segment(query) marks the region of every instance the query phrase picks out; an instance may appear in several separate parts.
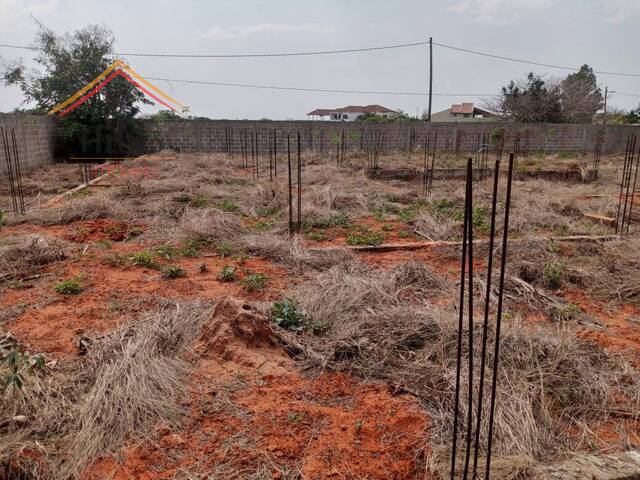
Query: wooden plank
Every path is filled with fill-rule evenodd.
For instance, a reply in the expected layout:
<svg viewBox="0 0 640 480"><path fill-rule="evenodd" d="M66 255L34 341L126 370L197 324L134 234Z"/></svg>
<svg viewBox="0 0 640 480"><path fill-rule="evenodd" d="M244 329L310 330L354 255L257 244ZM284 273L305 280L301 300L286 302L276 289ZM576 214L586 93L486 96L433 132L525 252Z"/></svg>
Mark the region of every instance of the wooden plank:
<svg viewBox="0 0 640 480"><path fill-rule="evenodd" d="M617 219L613 218L604 216L598 214L586 213L585 212L584 217L585 218L603 224L614 227L616 220Z"/></svg>
<svg viewBox="0 0 640 480"><path fill-rule="evenodd" d="M107 173L95 178L90 181L77 186L72 189L65 192L50 199L44 206L45 208L53 205L57 203L61 200L68 196L80 191L98 182L109 175L109 171Z"/></svg>

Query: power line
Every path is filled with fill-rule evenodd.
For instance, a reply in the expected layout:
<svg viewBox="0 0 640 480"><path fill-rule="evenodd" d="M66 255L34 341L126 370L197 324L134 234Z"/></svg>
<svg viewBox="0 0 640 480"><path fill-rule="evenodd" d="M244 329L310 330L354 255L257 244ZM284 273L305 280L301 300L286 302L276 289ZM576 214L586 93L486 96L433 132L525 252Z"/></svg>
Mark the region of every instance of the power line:
<svg viewBox="0 0 640 480"><path fill-rule="evenodd" d="M556 64L550 64L528 60L511 57L497 55L473 50L462 48L440 43L434 42L432 43L441 47L472 54L509 61L534 65L566 70L573 71L579 70L579 68L555 65ZM594 71L594 73L604 75L628 76L635 77L640 77L640 74L623 73L604 71Z"/></svg>
<svg viewBox="0 0 640 480"><path fill-rule="evenodd" d="M428 45L428 41L416 42L381 46L350 49L326 50L298 52L260 53L230 54L185 54L163 53L117 53L118 56L139 57L178 58L256 58L312 56L377 51ZM578 72L579 68L540 62L520 58L498 55L454 46L437 42L433 42L434 45L449 49L481 56L514 62L565 70ZM597 74L606 75L636 77L640 77L640 74L627 73L604 71L593 71ZM8 44L0 44L0 47L36 51L41 49L34 47Z"/></svg>
<svg viewBox="0 0 640 480"><path fill-rule="evenodd" d="M610 91L609 94L610 96L615 95L620 95L634 97L640 97L640 94L624 93L616 90L614 91Z"/></svg>
<svg viewBox="0 0 640 480"><path fill-rule="evenodd" d="M428 96L428 92L387 91L375 91L353 90L311 88L270 85L233 83L210 81L202 81L178 79L172 79L157 77L144 77L148 80L174 82L179 83L237 87L278 90L309 92L332 93L359 94L382 95L409 96ZM459 93L433 93L434 96L459 97L477 97L500 96L496 94Z"/></svg>

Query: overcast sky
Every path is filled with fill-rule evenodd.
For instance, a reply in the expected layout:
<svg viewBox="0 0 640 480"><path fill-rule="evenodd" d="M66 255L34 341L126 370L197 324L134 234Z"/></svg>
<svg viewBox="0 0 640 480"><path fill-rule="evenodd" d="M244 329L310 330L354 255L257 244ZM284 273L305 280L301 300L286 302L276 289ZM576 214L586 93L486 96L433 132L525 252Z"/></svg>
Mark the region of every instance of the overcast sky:
<svg viewBox="0 0 640 480"><path fill-rule="evenodd" d="M31 14L57 33L76 30L92 23L103 24L115 33L117 52L172 53L253 53L343 49L425 41L431 34L435 42L551 64L579 67L584 62L601 71L640 74L640 44L637 33L640 22L640 0L396 0L392 1L346 0L311 1L289 0L254 1L232 0L127 0L0 0L0 43L30 45L38 28ZM124 59L143 76L179 79L331 89L426 92L428 76L428 53L425 45L395 50L310 57L247 59L169 59L132 57ZM277 91L232 87L156 82L159 87L190 108L192 114L218 118L243 118L302 119L312 109L376 103L412 114L424 111L427 97ZM465 100L481 103L484 95L498 93L502 85L532 70L550 77L565 76L567 71L510 62L434 47L434 93L477 94L477 97L434 96L433 112ZM640 77L598 75L599 84L617 92L640 95ZM0 111L10 111L23 104L20 90L0 85ZM637 106L640 98L613 93L609 104L627 109ZM29 52L0 48L0 59L29 58ZM146 111L158 111L155 105Z"/></svg>

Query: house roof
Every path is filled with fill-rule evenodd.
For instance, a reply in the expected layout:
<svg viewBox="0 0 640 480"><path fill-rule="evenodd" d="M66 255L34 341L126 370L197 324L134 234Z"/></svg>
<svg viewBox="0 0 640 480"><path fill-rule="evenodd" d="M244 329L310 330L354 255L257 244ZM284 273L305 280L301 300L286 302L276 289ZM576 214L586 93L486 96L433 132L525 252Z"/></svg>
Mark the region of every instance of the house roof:
<svg viewBox="0 0 640 480"><path fill-rule="evenodd" d="M472 114L474 111L474 104L471 102L464 102L461 104L453 104L451 107L451 113L454 114L456 113L461 114Z"/></svg>
<svg viewBox="0 0 640 480"><path fill-rule="evenodd" d="M333 112L340 113L395 113L395 111L390 109L383 106L374 104L375 105L359 106L355 105L351 105L339 108L331 109L316 109L306 115L321 115L319 116L328 115Z"/></svg>

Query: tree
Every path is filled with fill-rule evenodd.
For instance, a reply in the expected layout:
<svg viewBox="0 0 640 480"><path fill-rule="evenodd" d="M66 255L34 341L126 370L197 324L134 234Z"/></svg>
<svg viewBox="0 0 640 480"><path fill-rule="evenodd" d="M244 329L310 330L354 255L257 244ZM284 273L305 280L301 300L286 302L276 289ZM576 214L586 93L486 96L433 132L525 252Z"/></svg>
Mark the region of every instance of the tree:
<svg viewBox="0 0 640 480"><path fill-rule="evenodd" d="M565 121L572 123L591 123L597 111L603 107L603 97L600 88L598 88L596 78L592 68L585 64L576 73L568 75L562 82L562 108Z"/></svg>
<svg viewBox="0 0 640 480"><path fill-rule="evenodd" d="M502 94L494 106L490 108L500 113L507 119L522 122L558 122L562 121L561 89L557 82L553 81L545 82L542 77L530 72L525 80L511 81L507 86L502 88Z"/></svg>
<svg viewBox="0 0 640 480"><path fill-rule="evenodd" d="M640 103L636 109L634 109L630 110L626 116L625 123L633 124L637 124L640 123Z"/></svg>
<svg viewBox="0 0 640 480"><path fill-rule="evenodd" d="M25 103L34 105L35 112L43 114L86 85L108 67L115 59L113 48L114 36L106 27L91 25L72 34L60 36L42 28L38 31L34 45L39 52L35 60L40 68L28 71L21 62L10 65L2 74L5 85L18 85L24 93ZM116 77L101 91L64 117L56 126L63 149L60 153L67 154L73 152L91 154L121 153L138 129L134 117L139 111L140 103L149 103L141 92L121 77Z"/></svg>

